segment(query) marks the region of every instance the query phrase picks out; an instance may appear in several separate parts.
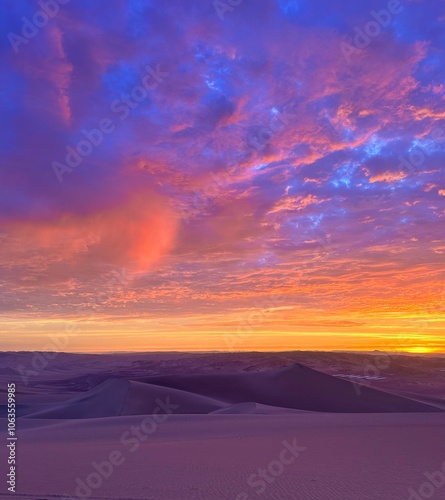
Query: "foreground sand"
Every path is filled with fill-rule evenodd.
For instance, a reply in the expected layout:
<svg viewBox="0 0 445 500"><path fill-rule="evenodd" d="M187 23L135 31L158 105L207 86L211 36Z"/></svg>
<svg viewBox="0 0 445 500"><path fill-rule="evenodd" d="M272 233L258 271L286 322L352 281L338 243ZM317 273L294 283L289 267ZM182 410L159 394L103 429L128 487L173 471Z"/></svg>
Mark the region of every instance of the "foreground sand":
<svg viewBox="0 0 445 500"><path fill-rule="evenodd" d="M445 498L445 480L438 471L445 465L444 359L397 357L377 376L360 380L370 387L356 386L356 377L368 371L369 358L335 353L286 353L278 355L253 353L230 355L181 355L173 354L96 356L61 355L27 380L17 374L16 366L32 366L32 353L0 354L5 362L0 369L1 387L12 381L17 383L18 439L17 495L7 494L5 479L0 484L0 497L36 500L67 498L162 500L238 500L261 499L284 500L418 500L424 498ZM0 406L0 441L6 443L6 406ZM0 462L5 465L7 446L0 446Z"/></svg>
<svg viewBox="0 0 445 500"><path fill-rule="evenodd" d="M408 487L418 488L425 480L423 473L436 471L445 460L445 414L332 414L309 413L290 415L172 415L132 451L132 447L120 443L120 437L133 426L139 426L142 420L140 416L118 417L77 421L44 421L23 419L21 429L19 482L21 493L49 499L53 495L66 493L74 496L77 477L85 480L94 469L92 462L102 463L113 450L121 451L124 460L98 488L90 493L92 498L183 499L245 499L249 498L323 500L404 500L409 498ZM274 478L269 472L272 483L262 483L257 475L250 486L247 481L258 469L271 467L273 474L282 468L272 461L279 461L284 448L283 440L291 444L295 440L304 450ZM267 486L262 496L255 493L262 486ZM445 489L437 492L437 498L444 498ZM289 462L293 456L288 453L282 456Z"/></svg>

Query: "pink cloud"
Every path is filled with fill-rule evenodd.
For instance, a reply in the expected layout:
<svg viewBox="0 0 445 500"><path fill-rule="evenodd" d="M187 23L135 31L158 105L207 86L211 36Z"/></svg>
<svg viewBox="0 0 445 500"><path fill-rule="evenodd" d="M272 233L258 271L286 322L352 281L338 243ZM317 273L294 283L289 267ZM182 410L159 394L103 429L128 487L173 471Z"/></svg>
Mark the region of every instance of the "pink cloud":
<svg viewBox="0 0 445 500"><path fill-rule="evenodd" d="M32 267L40 267L50 272L53 265L65 263L67 270L72 273L87 271L98 273L105 266L123 266L135 271L147 271L173 248L176 234L177 222L164 200L152 192L146 191L136 193L116 205L84 215L61 214L46 220L28 220L8 224L3 228L8 237L0 255L3 265L9 259L18 264L28 263Z"/></svg>

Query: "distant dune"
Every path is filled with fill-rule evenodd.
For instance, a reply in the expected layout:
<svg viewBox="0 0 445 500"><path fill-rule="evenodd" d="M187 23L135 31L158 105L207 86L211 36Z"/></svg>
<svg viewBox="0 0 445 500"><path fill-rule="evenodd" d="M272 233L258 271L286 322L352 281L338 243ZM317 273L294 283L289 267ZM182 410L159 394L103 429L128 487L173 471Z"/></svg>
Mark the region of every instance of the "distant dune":
<svg viewBox="0 0 445 500"><path fill-rule="evenodd" d="M226 403L230 405L249 402L275 407L314 411L355 413L368 412L418 412L441 411L437 407L407 398L391 394L372 388L354 385L353 383L322 373L299 364L295 364L287 368L278 370L252 373L170 376L144 378L144 382L198 394Z"/></svg>
<svg viewBox="0 0 445 500"><path fill-rule="evenodd" d="M322 412L349 413L430 412L443 411L441 406L363 386L317 371L298 363L283 369L254 372L161 376L129 380L121 378L112 378L81 394L64 401L25 405L18 408L19 415L28 418L53 419L80 419L151 414L158 405L157 401L168 399L178 406L176 414L241 413L278 413L285 410L300 410ZM1 410L3 416L7 412L4 406Z"/></svg>

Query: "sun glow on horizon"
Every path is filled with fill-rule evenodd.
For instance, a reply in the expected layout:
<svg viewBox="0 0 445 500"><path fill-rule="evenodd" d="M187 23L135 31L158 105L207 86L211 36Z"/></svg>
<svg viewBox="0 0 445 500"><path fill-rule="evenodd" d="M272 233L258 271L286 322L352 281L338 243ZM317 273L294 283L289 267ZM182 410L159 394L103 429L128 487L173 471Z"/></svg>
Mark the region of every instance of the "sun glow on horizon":
<svg viewBox="0 0 445 500"><path fill-rule="evenodd" d="M423 346L415 346L406 349L406 352L410 353L421 354L427 354L440 352L436 350L438 349Z"/></svg>

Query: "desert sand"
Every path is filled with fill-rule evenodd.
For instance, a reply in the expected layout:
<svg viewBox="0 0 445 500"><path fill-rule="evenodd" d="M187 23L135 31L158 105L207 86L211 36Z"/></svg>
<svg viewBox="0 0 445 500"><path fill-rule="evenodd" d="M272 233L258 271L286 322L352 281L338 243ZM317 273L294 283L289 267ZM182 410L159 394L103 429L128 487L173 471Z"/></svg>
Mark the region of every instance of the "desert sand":
<svg viewBox="0 0 445 500"><path fill-rule="evenodd" d="M65 495L74 498L111 499L199 500L226 499L402 500L418 500L419 492L431 492L424 482L429 482L436 499L444 498L445 488L432 484L425 474L435 474L445 461L444 357L408 356L388 356L385 369L370 370L371 365L383 367L383 354L317 353L243 353L74 355L60 354L39 371L33 353L1 353L2 389L12 380L17 384L18 438L17 494L7 494L5 479L1 484L0 492L6 498L55 499ZM6 408L1 406L1 441L6 442ZM0 458L5 464L6 450L2 445Z"/></svg>

